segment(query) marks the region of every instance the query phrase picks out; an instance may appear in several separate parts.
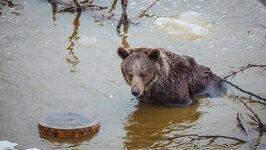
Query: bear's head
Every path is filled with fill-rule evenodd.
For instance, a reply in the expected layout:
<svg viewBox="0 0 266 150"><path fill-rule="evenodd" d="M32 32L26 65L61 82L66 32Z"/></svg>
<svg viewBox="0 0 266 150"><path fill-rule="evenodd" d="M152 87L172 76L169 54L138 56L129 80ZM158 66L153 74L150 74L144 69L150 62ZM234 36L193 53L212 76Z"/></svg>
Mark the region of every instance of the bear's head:
<svg viewBox="0 0 266 150"><path fill-rule="evenodd" d="M121 66L121 68L123 75L124 79L127 83L127 84L131 86L131 91L134 96L138 97L142 95L146 88L150 86L155 80L156 82L157 75L160 68L159 62L161 58L159 49L143 48L136 48L124 49L126 48L119 47L117 51L118 55L123 59Z"/></svg>

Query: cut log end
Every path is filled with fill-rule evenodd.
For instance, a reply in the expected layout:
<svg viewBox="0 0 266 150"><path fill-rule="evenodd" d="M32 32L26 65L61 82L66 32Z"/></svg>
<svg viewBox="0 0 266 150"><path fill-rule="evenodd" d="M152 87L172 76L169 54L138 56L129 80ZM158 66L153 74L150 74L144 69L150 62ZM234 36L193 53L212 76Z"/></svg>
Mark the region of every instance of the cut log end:
<svg viewBox="0 0 266 150"><path fill-rule="evenodd" d="M100 126L100 124L98 120L74 113L56 113L58 114L53 114L45 116L39 119L38 125L39 133L43 136L49 137L64 138L64 139L69 138L78 138L88 136L98 131Z"/></svg>

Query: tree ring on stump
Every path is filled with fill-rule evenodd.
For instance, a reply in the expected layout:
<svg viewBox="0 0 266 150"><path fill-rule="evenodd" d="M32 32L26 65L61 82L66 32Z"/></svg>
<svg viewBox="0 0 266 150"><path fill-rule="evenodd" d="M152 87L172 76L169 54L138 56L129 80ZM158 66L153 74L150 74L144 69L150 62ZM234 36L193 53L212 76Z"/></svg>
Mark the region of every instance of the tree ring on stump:
<svg viewBox="0 0 266 150"><path fill-rule="evenodd" d="M98 120L82 115L74 113L68 112L70 113L61 113L51 114L44 116L39 119L38 124L39 133L44 136L60 138L78 138L87 136L98 131L100 126L100 122Z"/></svg>

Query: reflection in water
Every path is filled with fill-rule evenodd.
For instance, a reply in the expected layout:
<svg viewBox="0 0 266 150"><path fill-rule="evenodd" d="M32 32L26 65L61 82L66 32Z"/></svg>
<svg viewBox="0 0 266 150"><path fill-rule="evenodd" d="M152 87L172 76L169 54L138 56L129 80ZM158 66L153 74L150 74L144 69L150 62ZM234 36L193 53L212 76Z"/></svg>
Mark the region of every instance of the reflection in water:
<svg viewBox="0 0 266 150"><path fill-rule="evenodd" d="M127 120L125 125L126 135L126 139L124 145L127 148L132 149L145 148L149 147L156 148L169 145L169 141L164 140L166 136L173 134L173 132L179 132L185 130L191 126L194 122L198 120L201 115L197 110L199 104L197 103L189 107L181 108L168 107L145 103L139 103L136 110L130 114Z"/></svg>
<svg viewBox="0 0 266 150"><path fill-rule="evenodd" d="M53 2L51 3L52 7L52 11L53 21L56 21L56 17L57 7L57 3Z"/></svg>
<svg viewBox="0 0 266 150"><path fill-rule="evenodd" d="M81 14L81 12L78 12L73 22L74 27L73 30L73 31L70 37L69 38L69 44L67 48L68 52L69 50L68 57L66 59L66 63L67 61L70 65L71 63L71 72L76 72L77 70L76 66L79 62L79 60L77 56L75 55L74 51L74 47L75 43L79 38L78 33L78 29L80 25L80 21L79 21Z"/></svg>
<svg viewBox="0 0 266 150"><path fill-rule="evenodd" d="M123 27L123 31L122 33L120 29L117 30L118 37L119 35L121 38L121 43L124 48L129 48L130 46L128 42L127 43L128 34L127 36L128 32L129 25L124 25Z"/></svg>
<svg viewBox="0 0 266 150"><path fill-rule="evenodd" d="M38 136L45 141L46 141L52 144L53 146L54 144L54 148L57 149L73 148L77 147L81 145L84 145L88 142L95 136L97 135L97 131L96 133L94 133L88 136L79 138L69 139L64 139L48 137L42 135ZM85 141L86 143L84 143Z"/></svg>
<svg viewBox="0 0 266 150"><path fill-rule="evenodd" d="M2 14L2 7L6 5L7 5L11 13L15 14L16 15L21 15L21 12L18 11L24 8L22 6L18 4L14 4L12 0L0 0L0 17Z"/></svg>

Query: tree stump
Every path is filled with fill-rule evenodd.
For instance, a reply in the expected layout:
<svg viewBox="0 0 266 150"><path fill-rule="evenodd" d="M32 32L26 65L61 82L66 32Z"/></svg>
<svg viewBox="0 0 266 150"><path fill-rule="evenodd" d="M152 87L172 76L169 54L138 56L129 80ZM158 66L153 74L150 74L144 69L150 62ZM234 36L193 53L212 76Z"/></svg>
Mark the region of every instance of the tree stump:
<svg viewBox="0 0 266 150"><path fill-rule="evenodd" d="M90 135L93 133L97 132L99 129L100 125L99 121L93 118L89 118L89 117L74 113L55 113L57 114L52 114L44 116L39 119L38 125L39 133L44 136L60 138L78 138Z"/></svg>

